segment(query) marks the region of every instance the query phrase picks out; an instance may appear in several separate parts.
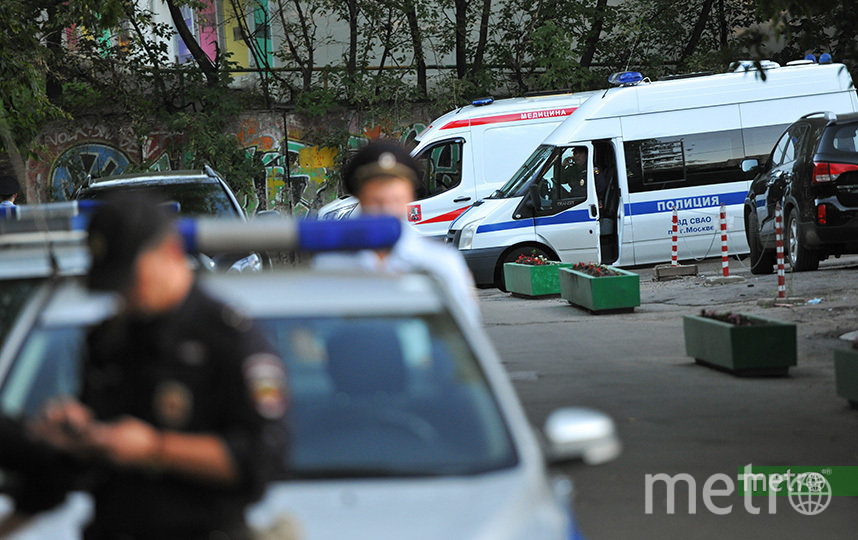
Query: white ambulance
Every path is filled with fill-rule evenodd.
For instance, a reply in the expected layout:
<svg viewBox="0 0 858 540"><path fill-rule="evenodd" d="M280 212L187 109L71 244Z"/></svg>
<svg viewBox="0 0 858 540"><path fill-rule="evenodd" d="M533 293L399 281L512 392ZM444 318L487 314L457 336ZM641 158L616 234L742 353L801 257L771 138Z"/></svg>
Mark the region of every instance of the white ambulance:
<svg viewBox="0 0 858 540"><path fill-rule="evenodd" d="M412 153L421 163L424 170L416 201L409 209L408 221L421 233L428 236L444 237L452 221L468 208L474 201L487 196L503 185L540 142L596 91L505 99L496 101L491 98L476 100L470 105L452 111L438 118L417 137L418 143ZM321 219L341 219L353 214L357 201L351 196L333 202L320 209L318 214Z"/></svg>
<svg viewBox="0 0 858 540"><path fill-rule="evenodd" d="M784 67L764 61L761 71L749 64L740 65L735 72L701 76L681 76L653 83L634 72L617 73L611 79L618 87L603 91L584 104L543 142L499 191L475 204L452 224L446 239L462 251L479 285L502 285L502 265L532 251L566 262L591 261L626 266L669 261L673 208L679 213L679 256L683 259L700 259L720 254L719 207L726 203L729 253L748 252L744 231L743 204L753 175L752 160L765 163L773 146L788 125L802 115L821 110L841 112L858 111L858 98L850 76L844 65L798 61Z"/></svg>

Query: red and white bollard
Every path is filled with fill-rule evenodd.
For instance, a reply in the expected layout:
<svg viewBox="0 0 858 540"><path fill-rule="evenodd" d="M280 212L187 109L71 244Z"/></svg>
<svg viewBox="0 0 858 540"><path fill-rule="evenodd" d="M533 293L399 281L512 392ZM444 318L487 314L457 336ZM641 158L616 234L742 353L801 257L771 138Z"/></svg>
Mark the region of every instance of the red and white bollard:
<svg viewBox="0 0 858 540"><path fill-rule="evenodd" d="M726 206L723 202L720 207L720 217L721 239L722 263L722 273L724 277L729 277L728 245L727 244L727 233L726 210Z"/></svg>
<svg viewBox="0 0 858 540"><path fill-rule="evenodd" d="M775 210L776 238L777 273L778 279L778 298L785 298L785 284L784 261L783 221L783 214L781 205L778 203Z"/></svg>
<svg viewBox="0 0 858 540"><path fill-rule="evenodd" d="M677 256L678 254L678 215L675 207L672 214L672 229L671 266L678 266L678 260Z"/></svg>

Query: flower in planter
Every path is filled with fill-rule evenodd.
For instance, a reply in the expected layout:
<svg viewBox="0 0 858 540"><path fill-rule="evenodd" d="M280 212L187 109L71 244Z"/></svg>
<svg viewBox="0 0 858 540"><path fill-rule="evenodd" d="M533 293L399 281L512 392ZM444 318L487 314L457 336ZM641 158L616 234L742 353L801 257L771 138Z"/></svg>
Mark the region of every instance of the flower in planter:
<svg viewBox="0 0 858 540"><path fill-rule="evenodd" d="M738 326L752 326L756 324L756 322L743 315L730 312L724 313L718 313L713 310L702 309L700 315L703 317L717 320Z"/></svg>
<svg viewBox="0 0 858 540"><path fill-rule="evenodd" d="M519 264L538 266L558 264L560 261L552 261L548 259L543 255L537 255L536 251L534 249L530 254L532 255L522 254L514 261Z"/></svg>
<svg viewBox="0 0 858 540"><path fill-rule="evenodd" d="M621 274L605 265L597 264L590 262L592 263L577 263L571 267L573 270L587 274L593 277L600 277L617 276Z"/></svg>

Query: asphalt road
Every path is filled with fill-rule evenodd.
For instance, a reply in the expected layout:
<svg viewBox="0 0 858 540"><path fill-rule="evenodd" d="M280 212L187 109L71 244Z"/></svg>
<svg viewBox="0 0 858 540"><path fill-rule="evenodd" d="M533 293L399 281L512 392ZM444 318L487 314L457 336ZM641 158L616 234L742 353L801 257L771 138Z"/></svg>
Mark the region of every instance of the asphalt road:
<svg viewBox="0 0 858 540"><path fill-rule="evenodd" d="M793 509L785 497L777 497L773 513L765 498L753 498L753 505L761 509L757 515L746 510L741 494L714 498L719 507L733 506L727 515L714 515L703 506L702 487L711 474L722 473L735 478L741 466L817 466L858 465L858 412L835 394L832 349L847 346L837 336L858 328L858 256L825 261L817 272L787 274L788 295L821 301L788 307L762 307L758 302L776 296L776 276L752 276L741 261L731 260L731 274L746 277L744 282L706 287L704 277L720 274L720 260L701 263L701 277L655 283L649 268L631 269L641 274L642 305L631 314L593 315L573 307L561 299L525 300L492 289L479 292L487 332L493 339L533 424L541 426L549 412L562 406L583 406L601 410L613 417L624 446L623 456L607 465L569 468L577 490L575 511L580 526L589 539L797 539L801 538L858 539L858 497L834 497L826 510L817 516L804 516ZM798 364L787 377L763 378L738 377L695 364L684 352L682 317L710 307L722 311L740 311L798 323ZM690 474L696 482L696 514L689 513L686 488L677 488L676 514L667 514L664 486L655 489L652 514L645 513L645 474Z"/></svg>

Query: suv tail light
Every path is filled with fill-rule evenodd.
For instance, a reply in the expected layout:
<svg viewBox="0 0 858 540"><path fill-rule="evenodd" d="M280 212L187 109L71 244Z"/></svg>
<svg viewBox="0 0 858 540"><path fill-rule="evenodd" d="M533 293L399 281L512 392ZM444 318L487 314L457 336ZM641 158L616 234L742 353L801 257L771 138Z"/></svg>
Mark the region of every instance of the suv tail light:
<svg viewBox="0 0 858 540"><path fill-rule="evenodd" d="M835 181L842 174L847 172L858 171L858 165L852 164L833 163L825 162L814 162L813 177L813 183L825 183Z"/></svg>

